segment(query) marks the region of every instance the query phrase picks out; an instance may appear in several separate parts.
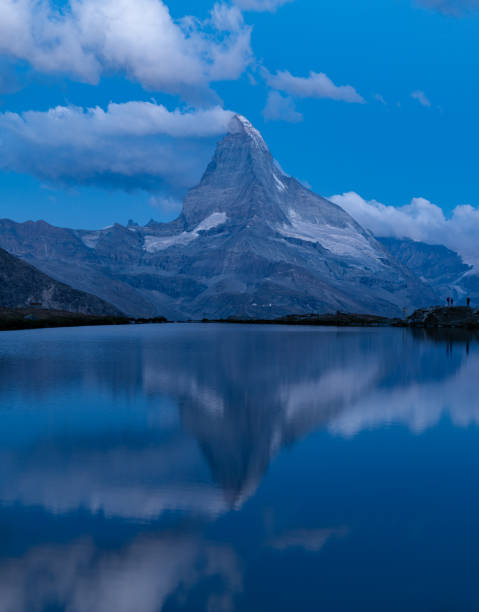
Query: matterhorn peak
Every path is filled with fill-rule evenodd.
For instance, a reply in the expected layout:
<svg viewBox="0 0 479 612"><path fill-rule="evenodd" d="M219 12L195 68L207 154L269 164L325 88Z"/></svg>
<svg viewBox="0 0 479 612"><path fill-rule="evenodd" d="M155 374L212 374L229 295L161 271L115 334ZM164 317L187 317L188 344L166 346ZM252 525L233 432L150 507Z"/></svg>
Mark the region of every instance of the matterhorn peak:
<svg viewBox="0 0 479 612"><path fill-rule="evenodd" d="M71 255L64 249L38 249L32 241L31 252L38 253L46 271L63 269L60 280L77 282L77 270L82 269L82 289L95 293L124 312L138 316L166 313L174 319L225 319L229 317L271 319L293 313L304 314L328 312L369 312L398 317L403 306L414 309L435 299L433 292L403 266L344 210L310 191L280 170L258 130L242 115L231 115L228 133L217 144L215 152L199 184L188 191L181 215L170 223L160 224L152 222L143 228L130 225L128 233L118 226L96 232L71 233L77 242L80 236L85 247ZM12 231L9 226L3 232L3 244L11 245ZM39 228L39 241L47 240L50 235ZM85 248L96 253L85 258ZM23 242L17 247L22 254L25 248Z"/></svg>
<svg viewBox="0 0 479 612"><path fill-rule="evenodd" d="M245 135L251 139L257 147L264 150L269 150L260 132L253 126L251 122L242 115L235 114L229 122L228 129L229 134L241 134Z"/></svg>

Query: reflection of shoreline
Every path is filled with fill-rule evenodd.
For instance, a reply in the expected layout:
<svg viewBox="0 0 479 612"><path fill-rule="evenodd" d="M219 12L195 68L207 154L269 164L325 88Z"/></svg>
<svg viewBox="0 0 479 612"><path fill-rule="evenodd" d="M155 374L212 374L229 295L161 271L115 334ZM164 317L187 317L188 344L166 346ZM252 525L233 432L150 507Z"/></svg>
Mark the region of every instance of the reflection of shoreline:
<svg viewBox="0 0 479 612"><path fill-rule="evenodd" d="M419 340L428 340L438 343L447 344L470 345L479 343L479 330L466 329L462 328L411 328L410 331L413 337Z"/></svg>

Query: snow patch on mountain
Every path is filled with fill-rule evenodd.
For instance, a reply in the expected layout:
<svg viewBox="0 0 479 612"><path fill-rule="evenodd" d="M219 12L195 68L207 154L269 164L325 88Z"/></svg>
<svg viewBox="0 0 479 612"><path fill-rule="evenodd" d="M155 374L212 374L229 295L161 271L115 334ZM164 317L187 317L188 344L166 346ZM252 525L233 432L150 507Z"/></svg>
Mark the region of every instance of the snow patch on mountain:
<svg viewBox="0 0 479 612"><path fill-rule="evenodd" d="M327 224L320 224L310 221L302 219L295 210L290 209L289 214L289 224L283 224L276 229L284 236L318 244L335 255L342 257L346 257L371 263L371 259L376 262L381 262L378 252L373 247L368 239L355 228L348 225L344 227Z"/></svg>
<svg viewBox="0 0 479 612"><path fill-rule="evenodd" d="M277 188L280 192L284 192L286 190L286 186L285 185L276 174L273 174L273 177Z"/></svg>
<svg viewBox="0 0 479 612"><path fill-rule="evenodd" d="M222 225L227 221L227 217L226 213L222 212L215 212L210 215L196 227L193 231L193 233L197 233L203 231L207 231L216 227Z"/></svg>
<svg viewBox="0 0 479 612"><path fill-rule="evenodd" d="M188 244L199 236L192 232L190 233L184 232L175 236L163 237L159 237L151 235L145 236L144 243L144 249L149 253L155 253L169 248L173 246L187 245Z"/></svg>
<svg viewBox="0 0 479 612"><path fill-rule="evenodd" d="M155 253L169 248L173 246L182 246L187 245L199 237L201 232L205 232L222 225L227 222L227 215L223 212L215 212L210 215L199 224L190 232L183 232L179 234L171 236L164 236L146 235L144 241L144 249L149 253Z"/></svg>
<svg viewBox="0 0 479 612"><path fill-rule="evenodd" d="M91 249L95 249L99 240L101 235L101 231L97 231L90 233L83 236L81 237L82 241L85 245L86 246Z"/></svg>

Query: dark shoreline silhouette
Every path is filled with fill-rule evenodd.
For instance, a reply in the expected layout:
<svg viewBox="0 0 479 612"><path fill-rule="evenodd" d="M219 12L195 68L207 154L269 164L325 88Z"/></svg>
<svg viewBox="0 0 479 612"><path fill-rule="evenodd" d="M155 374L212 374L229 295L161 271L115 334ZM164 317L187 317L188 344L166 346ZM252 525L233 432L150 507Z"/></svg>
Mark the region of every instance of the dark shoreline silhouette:
<svg viewBox="0 0 479 612"><path fill-rule="evenodd" d="M181 321L185 323L220 324L292 325L299 326L351 327L403 327L407 328L479 330L479 309L460 306L456 307L434 307L418 310L405 319L390 318L367 314L346 313L291 315L275 319L251 319L232 317L225 319L203 319L199 321ZM0 309L0 330L6 331L13 330L66 327L112 325L157 324L170 323L165 317L144 318L134 319L123 316L110 316L90 315L34 308L24 309Z"/></svg>
<svg viewBox="0 0 479 612"><path fill-rule="evenodd" d="M91 315L61 311L42 309L34 308L14 309L0 309L0 331L13 331L17 330L51 328L66 327L96 326L113 325L121 325L155 323L165 323L166 319L162 317L158 317L151 319L142 319L132 320L124 316L113 316Z"/></svg>
<svg viewBox="0 0 479 612"><path fill-rule="evenodd" d="M251 324L296 325L348 327L392 327L425 328L433 329L444 328L479 329L479 310L461 306L453 307L444 307L437 306L429 308L417 310L406 319L390 318L367 314L344 313L338 312L334 314L323 314L291 315L275 319L264 320L256 319L241 319L232 317L227 319L213 320L203 319L202 323L226 323Z"/></svg>

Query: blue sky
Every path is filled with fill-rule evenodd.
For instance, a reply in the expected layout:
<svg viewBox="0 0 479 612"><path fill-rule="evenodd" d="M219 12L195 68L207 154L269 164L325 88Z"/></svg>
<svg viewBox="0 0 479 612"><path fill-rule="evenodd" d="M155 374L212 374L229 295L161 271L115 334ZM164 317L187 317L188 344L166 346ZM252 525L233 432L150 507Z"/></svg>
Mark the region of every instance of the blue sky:
<svg viewBox="0 0 479 612"><path fill-rule="evenodd" d="M479 203L477 114L479 46L479 3L475 0L284 0L242 0L220 3L203 0L76 0L49 3L45 0L2 0L0 7L0 170L1 216L20 221L40 218L62 226L94 228L132 219L144 224L151 218L165 221L175 216L186 188L198 179L226 125L229 111L244 114L258 127L284 170L311 186L313 190L337 201L367 224L372 212L377 216L397 206L409 225L403 234L414 235L418 201L426 213L423 232L414 237L424 240L431 221L444 214L438 240L451 232L450 217L459 218L465 211L475 219ZM120 10L126 27L106 43L102 34L117 17ZM169 113L158 118L155 130L147 128L152 106L164 105ZM84 109L100 107L107 115L89 117ZM71 113L52 118L52 109L61 106ZM149 9L158 20L142 18ZM111 117L108 104L119 105ZM122 105L149 102L149 107Z"/></svg>

